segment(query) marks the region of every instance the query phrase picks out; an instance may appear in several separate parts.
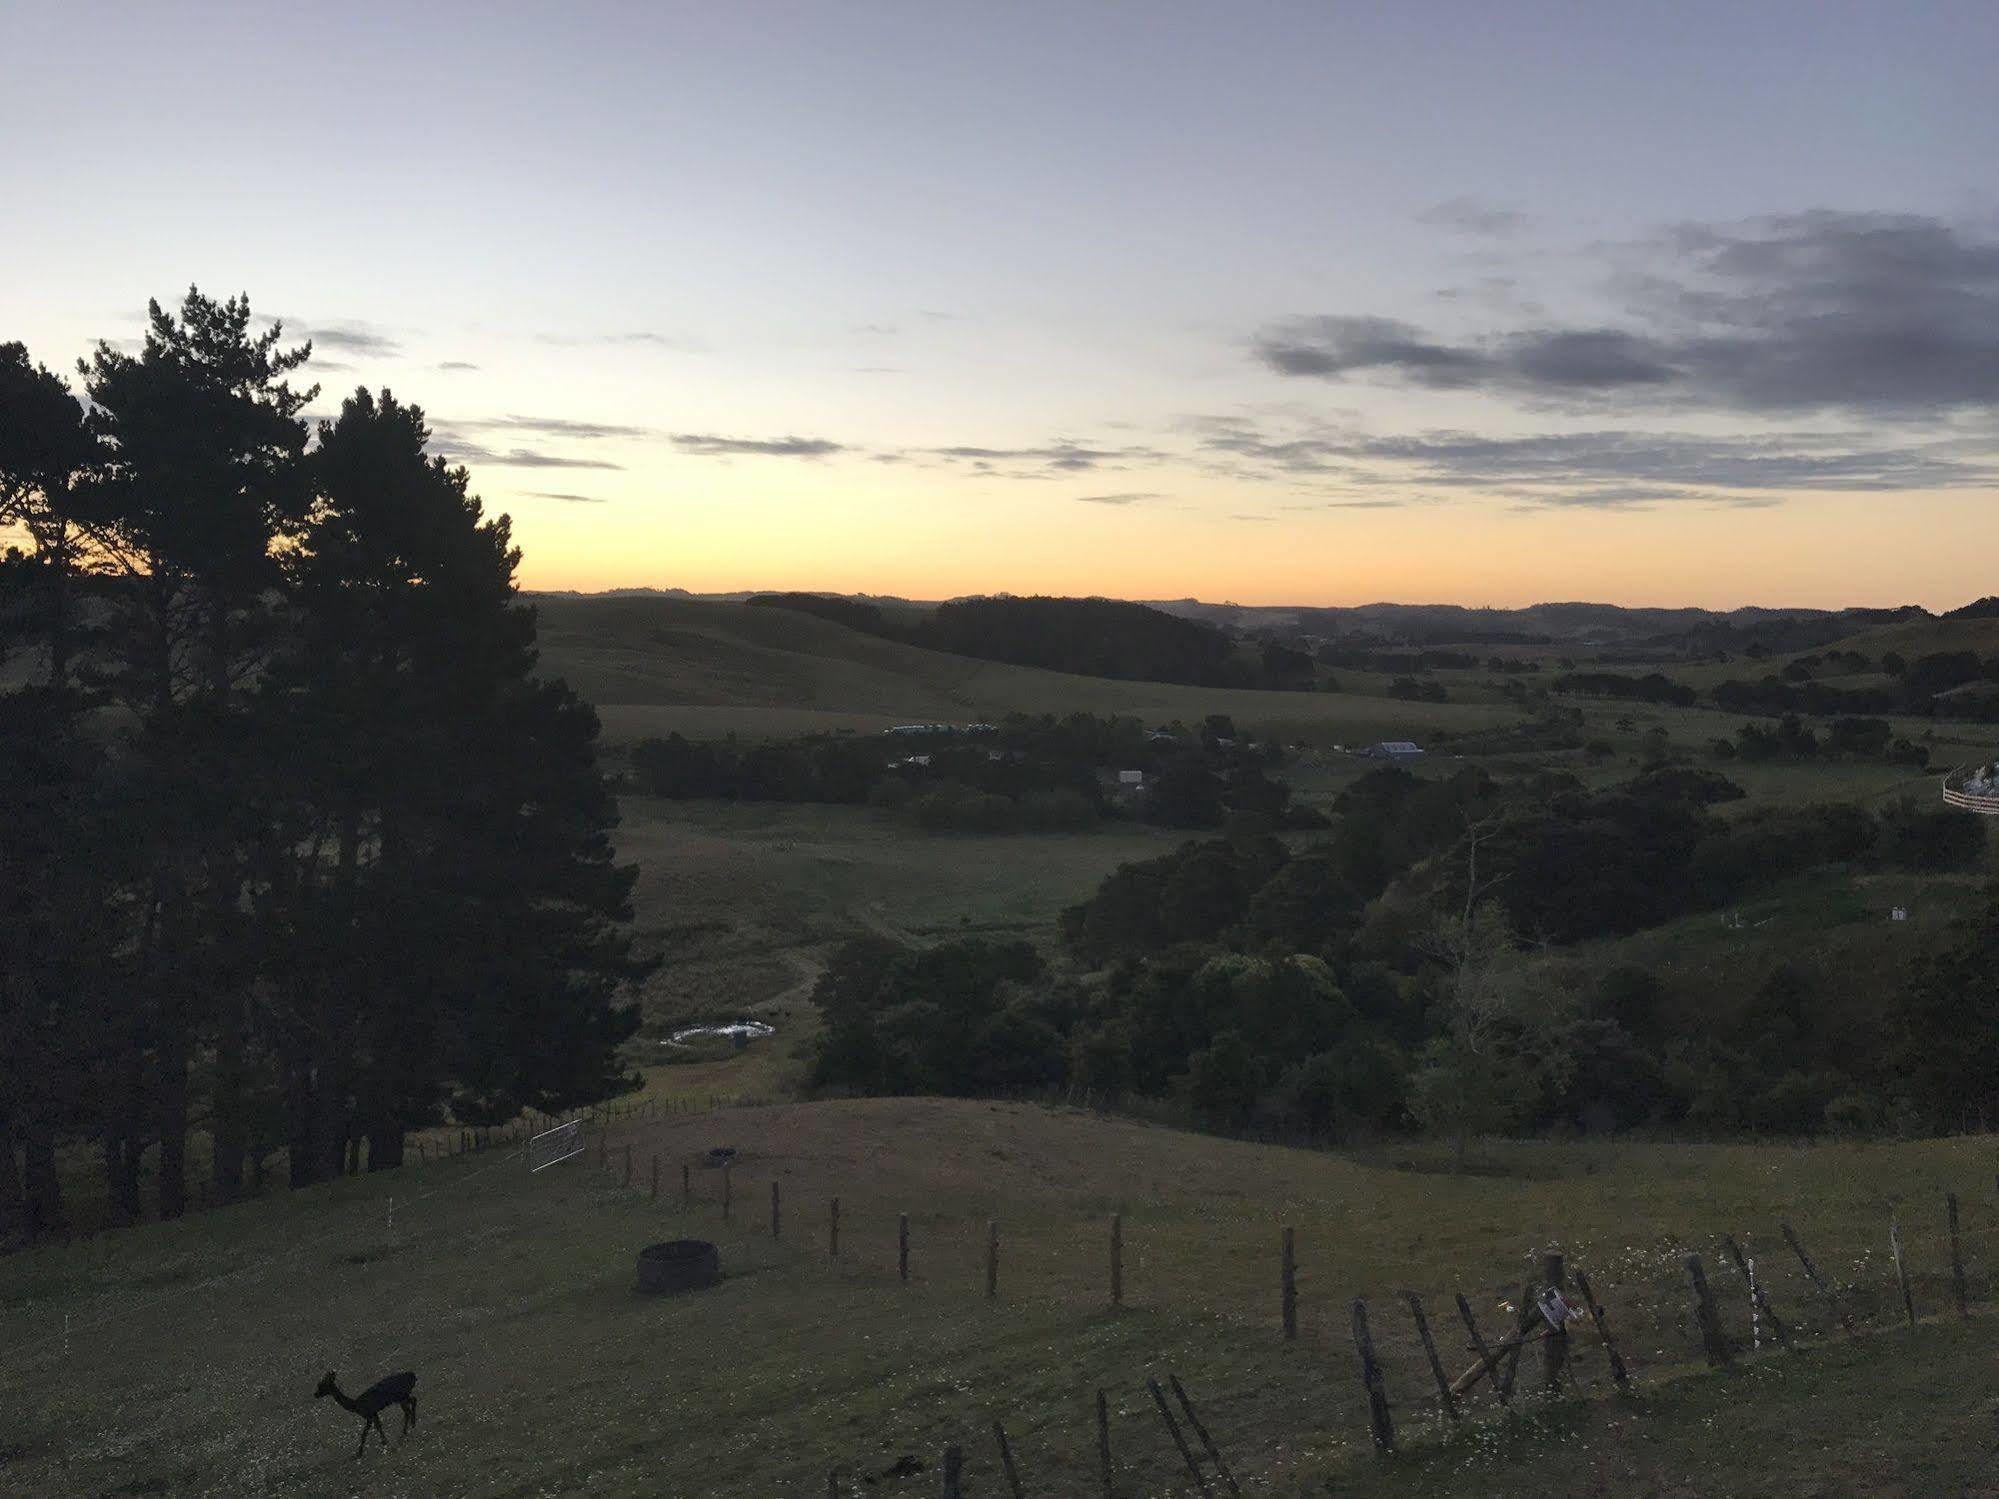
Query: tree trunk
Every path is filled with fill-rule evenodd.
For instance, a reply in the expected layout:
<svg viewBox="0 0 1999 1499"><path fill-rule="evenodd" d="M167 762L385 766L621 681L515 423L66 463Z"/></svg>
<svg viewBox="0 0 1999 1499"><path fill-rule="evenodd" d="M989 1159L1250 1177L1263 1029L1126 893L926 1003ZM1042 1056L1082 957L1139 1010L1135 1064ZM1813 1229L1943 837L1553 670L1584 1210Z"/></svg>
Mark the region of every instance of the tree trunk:
<svg viewBox="0 0 1999 1499"><path fill-rule="evenodd" d="M294 1062L288 1068L285 1117L288 1184L294 1188L310 1185L318 1179L314 1135L317 1097L309 1070Z"/></svg>
<svg viewBox="0 0 1999 1499"><path fill-rule="evenodd" d="M31 1125L23 1130L24 1183L28 1209L28 1227L31 1235L58 1233L67 1229L60 1182L56 1167L53 1132L45 1126Z"/></svg>
<svg viewBox="0 0 1999 1499"><path fill-rule="evenodd" d="M164 1221L184 1215L187 1204L186 1151L189 1105L189 1067L185 1038L178 1034L168 1037L160 1054L159 1138L159 1215ZM169 1018L168 1026L178 1028L178 1018Z"/></svg>
<svg viewBox="0 0 1999 1499"><path fill-rule="evenodd" d="M403 1164L405 1130L399 1122L386 1121L371 1129L368 1136L368 1171L398 1168Z"/></svg>
<svg viewBox="0 0 1999 1499"><path fill-rule="evenodd" d="M27 1204L17 1164L14 1130L10 1121L0 1119L0 1248L27 1232Z"/></svg>
<svg viewBox="0 0 1999 1499"><path fill-rule="evenodd" d="M235 994L225 1002L216 1039L216 1071L212 1115L213 1164L212 1179L218 1201L227 1204L242 1197L247 1138L248 1083L246 1053L249 1024L247 996Z"/></svg>
<svg viewBox="0 0 1999 1499"><path fill-rule="evenodd" d="M60 694L68 688L70 648L70 610L69 606L71 559L67 524L62 523L55 543L49 550L50 594L49 685Z"/></svg>
<svg viewBox="0 0 1999 1499"><path fill-rule="evenodd" d="M138 1124L144 1108L144 1084L138 1054L121 1042L118 1051L92 1084L104 1103L100 1141L107 1199L118 1222L127 1226L142 1218L139 1181L139 1168L144 1148Z"/></svg>
<svg viewBox="0 0 1999 1499"><path fill-rule="evenodd" d="M311 1147L313 1172L312 1181L330 1181L338 1178L343 1172L347 1121L346 1093L339 1080L339 1070L328 1055L314 1070Z"/></svg>

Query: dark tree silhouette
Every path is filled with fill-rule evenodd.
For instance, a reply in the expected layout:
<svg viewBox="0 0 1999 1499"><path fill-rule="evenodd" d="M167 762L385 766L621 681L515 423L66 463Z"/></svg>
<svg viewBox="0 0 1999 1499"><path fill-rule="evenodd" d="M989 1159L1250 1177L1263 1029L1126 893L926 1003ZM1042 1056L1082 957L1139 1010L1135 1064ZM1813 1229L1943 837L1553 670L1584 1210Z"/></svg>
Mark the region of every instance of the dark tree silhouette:
<svg viewBox="0 0 1999 1499"><path fill-rule="evenodd" d="M251 1018L251 945L242 926L244 867L238 835L259 820L240 795L258 783L246 685L262 663L271 635L278 542L297 533L307 497L302 459L309 433L298 414L317 389L293 390L284 378L309 358L310 344L284 350L278 325L254 334L248 298L217 302L190 288L177 316L150 302L148 332L137 357L102 344L84 367L93 428L107 448L102 474L89 491L85 513L128 576L114 591L114 670L124 699L142 723L137 747L150 804L161 811L150 827L167 843L153 857L135 983L151 1002L150 1034L158 1094L160 1211L170 1218L185 1209L190 1064L205 1037L214 1047L213 1125L215 1186L226 1201L241 1190Z"/></svg>
<svg viewBox="0 0 1999 1499"><path fill-rule="evenodd" d="M29 543L0 557L0 657L23 650L33 663L20 683L0 699L0 930L7 934L0 946L0 1240L58 1230L65 1218L55 1156L58 1132L74 1124L104 959L107 860L92 857L90 834L103 830L92 805L98 755L77 730L90 699L77 689L71 662L83 637L76 594L91 551L72 514L76 489L97 456L79 405L58 375L31 363L22 345L0 344L0 534L13 529Z"/></svg>
<svg viewBox="0 0 1999 1499"><path fill-rule="evenodd" d="M464 474L429 456L421 411L359 391L312 444L301 411L315 393L288 383L309 352L254 324L248 302L189 294L175 313L153 305L140 352L102 345L82 368L89 412L19 345L0 345L0 546L0 764L0 1240L63 1226L58 1145L94 1137L102 1146L108 1200L127 1221L139 1217L142 1175L156 1145L161 1215L186 1208L190 1131L209 1130L218 1196L235 1197L281 1146L301 1183L352 1168L364 1137L371 1167L399 1162L404 1132L451 1105L470 1122L593 1100L626 1087L615 1053L637 1024L620 991L647 970L625 932L633 872L612 862L614 804L595 762L596 716L561 684L535 677L535 615L519 600L508 519L487 519Z"/></svg>
<svg viewBox="0 0 1999 1499"><path fill-rule="evenodd" d="M295 1002L310 1022L288 1039L296 1178L334 1172L350 1119L369 1139L371 1165L396 1164L406 1128L431 1116L450 1085L464 1113L506 1118L526 1103L551 1109L617 1089L612 1052L636 1025L636 1014L612 1003L619 985L643 971L619 928L634 872L613 866L608 835L616 810L595 766L596 715L562 685L534 679L534 613L518 599L508 519L486 519L465 473L429 456L421 410L359 390L322 432L310 466L318 498L302 543L288 564L296 621L295 647L275 673L313 842L332 851L296 870L290 916L328 965L293 975Z"/></svg>

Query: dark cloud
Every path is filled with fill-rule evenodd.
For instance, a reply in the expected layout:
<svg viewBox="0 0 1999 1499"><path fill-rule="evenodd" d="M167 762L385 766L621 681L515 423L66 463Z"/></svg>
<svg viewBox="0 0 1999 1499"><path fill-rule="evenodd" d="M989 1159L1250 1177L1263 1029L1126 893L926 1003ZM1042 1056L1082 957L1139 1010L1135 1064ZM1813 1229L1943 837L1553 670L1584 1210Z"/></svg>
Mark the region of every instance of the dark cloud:
<svg viewBox="0 0 1999 1499"><path fill-rule="evenodd" d="M1355 440L1345 447L1348 457L1370 467L1384 464L1397 480L1432 485L1495 487L1520 484L1572 487L1631 482L1672 488L1647 497L1657 499L1686 487L1702 490L1826 490L1872 492L1978 487L1999 483L1999 464L1964 454L1958 444L1868 445L1842 433L1799 433L1766 437L1729 437L1609 430L1516 437L1493 437L1450 431Z"/></svg>
<svg viewBox="0 0 1999 1499"><path fill-rule="evenodd" d="M1418 215L1418 221L1432 226L1469 234L1496 236L1510 235L1525 227L1527 220L1523 213L1475 198L1461 196L1435 205Z"/></svg>
<svg viewBox="0 0 1999 1499"><path fill-rule="evenodd" d="M326 349L363 357L388 357L400 352L400 343L372 325L354 320L309 324L283 321L287 338L310 340L316 351ZM334 367L329 365L318 365L321 369Z"/></svg>
<svg viewBox="0 0 1999 1499"><path fill-rule="evenodd" d="M1157 450L1140 446L1109 447L1095 446L1065 439L1058 439L1047 444L1030 447L997 448L965 445L921 450L925 456L957 462L965 462L982 471L993 470L1003 464L1030 465L1051 474L1083 472L1105 466L1121 467L1131 463L1156 461L1162 456Z"/></svg>
<svg viewBox="0 0 1999 1499"><path fill-rule="evenodd" d="M601 497L569 492L539 491L525 491L527 496L572 503L596 504L605 502Z"/></svg>
<svg viewBox="0 0 1999 1499"><path fill-rule="evenodd" d="M1437 342L1406 321L1374 316L1324 316L1294 320L1259 336L1256 347L1261 360L1281 374L1293 376L1336 377L1362 370L1381 370L1400 374L1416 383L1437 388L1463 388L1485 381L1491 360L1486 354Z"/></svg>
<svg viewBox="0 0 1999 1499"><path fill-rule="evenodd" d="M562 456L520 447L502 451L471 441L443 435L435 435L433 446L444 457L457 463L530 468L556 468L602 470L620 470L622 465L604 460Z"/></svg>
<svg viewBox="0 0 1999 1499"><path fill-rule="evenodd" d="M847 451L844 444L825 439L790 436L768 439L746 439L707 434L673 434L670 441L683 452L699 456L776 456L814 459Z"/></svg>
<svg viewBox="0 0 1999 1499"><path fill-rule="evenodd" d="M441 421L436 424L440 430L454 432L512 432L584 440L616 438L641 438L653 435L653 429L641 427L564 418L510 414L497 417Z"/></svg>
<svg viewBox="0 0 1999 1499"><path fill-rule="evenodd" d="M1449 490L1474 490L1532 505L1609 509L1672 502L1742 507L1778 503L1786 493L1804 491L1895 493L1916 490L1984 488L1999 485L1999 458L1989 445L1966 439L1884 444L1849 432L1811 431L1749 437L1611 429L1512 437L1446 430L1389 437L1319 430L1303 436L1267 431L1239 418L1209 424L1200 445L1237 475L1294 480L1301 475L1337 475L1348 492L1325 508L1386 508L1406 501L1364 497L1368 486L1395 484Z"/></svg>
<svg viewBox="0 0 1999 1499"><path fill-rule="evenodd" d="M1343 314L1292 319L1265 330L1253 341L1257 358L1281 375L1319 379L1374 378L1436 390L1482 390L1529 404L1561 406L1632 404L1754 413L1836 411L1877 417L1934 418L1958 411L1999 409L1999 242L1938 218L1821 211L1723 226L1690 225L1620 253L1607 285L1621 312L1614 323L1516 325L1474 337L1448 338L1397 319Z"/></svg>
<svg viewBox="0 0 1999 1499"><path fill-rule="evenodd" d="M1166 498L1162 494L1151 492L1121 492L1078 496L1073 497L1077 502L1111 506L1119 506L1151 502Z"/></svg>
<svg viewBox="0 0 1999 1499"><path fill-rule="evenodd" d="M1227 416L1201 416L1188 419L1187 424L1198 436L1199 446L1205 453L1238 460L1235 470L1275 469L1295 474L1320 474L1337 471L1348 464L1354 433L1344 428L1315 424L1302 431L1271 433L1246 418Z"/></svg>

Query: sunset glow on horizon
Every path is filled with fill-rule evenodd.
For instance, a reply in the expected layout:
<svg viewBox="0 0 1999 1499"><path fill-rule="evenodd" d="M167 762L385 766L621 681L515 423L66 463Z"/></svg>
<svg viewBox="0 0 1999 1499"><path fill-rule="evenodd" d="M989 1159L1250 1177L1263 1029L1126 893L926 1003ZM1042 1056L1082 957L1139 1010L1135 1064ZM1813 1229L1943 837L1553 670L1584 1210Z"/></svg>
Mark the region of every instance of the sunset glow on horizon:
<svg viewBox="0 0 1999 1499"><path fill-rule="evenodd" d="M1136 5L975 7L348 7L339 12L17 7L0 20L0 45L18 64L0 122L22 149L0 163L15 234L0 297L0 333L64 372L99 339L136 340L146 299L239 292L315 347L316 417L361 383L418 403L491 510L512 515L528 589L824 590L928 598L999 592L1300 604L1957 605L1991 592L1999 466L1999 203L1989 165L1999 13L1987 7L1444 5L1410 7Z"/></svg>

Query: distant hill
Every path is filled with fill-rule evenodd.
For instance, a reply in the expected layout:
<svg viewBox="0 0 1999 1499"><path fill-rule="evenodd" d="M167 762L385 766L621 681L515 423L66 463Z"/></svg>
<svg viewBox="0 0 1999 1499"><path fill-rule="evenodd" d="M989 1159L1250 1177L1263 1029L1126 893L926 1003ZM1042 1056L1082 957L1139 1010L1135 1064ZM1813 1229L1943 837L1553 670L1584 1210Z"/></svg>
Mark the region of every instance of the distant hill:
<svg viewBox="0 0 1999 1499"><path fill-rule="evenodd" d="M1192 599L1121 601L1095 596L1063 603L1138 606L1249 637L1266 634L1367 638L1386 644L1424 645L1533 643L1617 646L1691 646L1696 649L1736 650L1753 643L1773 652L1808 650L1878 626L1937 618L1919 605L1833 609L1750 606L1731 610L1637 607L1581 601L1552 601L1513 609L1444 604L1372 603L1354 606L1252 606ZM599 595L562 594L550 597L657 597L719 602L787 603L863 629L856 621L833 612L842 602L879 611L893 628L953 605L1017 600L1007 593L928 601L870 594L738 592L696 595L680 589L619 589ZM1992 617L1999 612L1999 599L1987 597L1942 617Z"/></svg>
<svg viewBox="0 0 1999 1499"><path fill-rule="evenodd" d="M1153 607L1248 634L1263 632L1371 639L1387 644L1433 646L1512 643L1623 647L1685 645L1698 649L1738 649L1753 642L1771 650L1804 650L1885 622L1932 617L1919 607L1837 610L1749 607L1726 611L1691 608L1638 608L1586 602L1550 602L1514 609L1380 603L1346 607L1261 607L1182 600L1155 603Z"/></svg>
<svg viewBox="0 0 1999 1499"><path fill-rule="evenodd" d="M1999 596L1987 596L1954 610L1947 611L1942 617L1946 619L1989 618L1999 618Z"/></svg>
<svg viewBox="0 0 1999 1499"><path fill-rule="evenodd" d="M1281 692L1092 677L956 655L854 630L814 614L765 606L653 596L584 597L537 595L541 670L562 677L598 708L614 740L677 731L698 737L788 735L812 729L874 730L895 722L997 720L1009 712L1126 714L1156 725L1225 713L1264 732L1319 742L1365 742L1386 738L1426 739L1443 727L1469 732L1509 720L1514 710L1493 703L1406 702L1360 689L1358 677L1341 692Z"/></svg>
<svg viewBox="0 0 1999 1499"><path fill-rule="evenodd" d="M1223 629L1143 605L1116 600L1002 596L948 601L928 610L904 609L891 613L871 602L820 594L785 593L753 596L747 604L808 614L866 633L959 656L1103 678L1209 685L1263 686L1233 659L1238 653L1233 635Z"/></svg>

